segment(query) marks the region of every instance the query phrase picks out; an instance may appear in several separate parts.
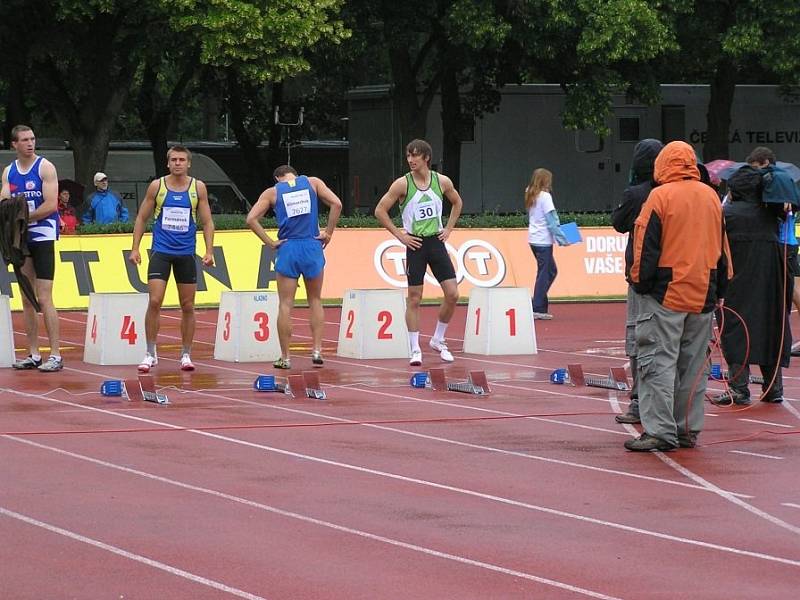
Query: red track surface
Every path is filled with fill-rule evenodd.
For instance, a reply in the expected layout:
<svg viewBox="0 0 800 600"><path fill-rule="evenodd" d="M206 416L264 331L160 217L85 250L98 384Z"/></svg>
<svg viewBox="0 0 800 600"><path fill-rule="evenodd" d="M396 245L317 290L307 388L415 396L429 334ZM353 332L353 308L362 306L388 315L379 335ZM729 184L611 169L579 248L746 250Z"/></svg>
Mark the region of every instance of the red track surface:
<svg viewBox="0 0 800 600"><path fill-rule="evenodd" d="M744 412L708 406L701 447L662 455L626 453L621 444L630 433L612 420L617 400L625 408L626 395L603 389L551 385L547 378L552 369L580 361L588 373L605 374L610 365L623 365L624 304L554 305L555 320L536 323L540 353L532 357L463 355L457 335L463 330L464 308L459 308L450 332L457 362L446 370L455 379L472 369L485 369L494 392L486 398L409 388L410 367L402 360L360 361L335 357L339 310L326 311L326 363L320 374L329 399L323 402L252 391L256 374L273 372L268 365L224 363L211 359L216 311L200 311L194 357L198 370L189 375L177 370L178 314L164 313L155 382L169 394L172 405L113 401L97 392L103 379L136 377L134 367L102 367L81 363L85 313L61 313L66 369L58 374L0 371L0 595L4 598L110 598L429 599L652 598L797 598L800 579L800 402L800 373L795 366L786 372L784 405L757 404ZM310 368L305 312L297 311L295 371ZM425 308L423 332L432 330L436 312ZM14 315L18 347L23 343L21 314ZM766 430L789 434L740 439ZM426 366L438 366L438 356L425 352Z"/></svg>

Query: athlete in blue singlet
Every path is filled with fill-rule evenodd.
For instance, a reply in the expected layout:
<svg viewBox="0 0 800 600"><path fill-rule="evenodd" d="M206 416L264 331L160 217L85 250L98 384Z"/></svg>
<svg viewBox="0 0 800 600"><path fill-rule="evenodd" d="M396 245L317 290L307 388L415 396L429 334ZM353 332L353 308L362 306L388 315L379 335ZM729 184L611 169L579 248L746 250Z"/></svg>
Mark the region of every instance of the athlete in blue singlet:
<svg viewBox="0 0 800 600"><path fill-rule="evenodd" d="M201 261L205 266L213 265L213 246L214 228L205 183L189 176L188 172L191 165L191 152L183 146L174 146L167 152L169 175L151 182L138 212L134 227L133 242L129 260L138 266L141 262L140 245L147 221L154 214L155 219L152 229L152 245L148 268L149 303L145 319L147 353L137 369L146 374L158 363L156 344L159 327L160 312L170 274L174 272L181 310L181 326L182 346L180 369L187 371L195 370L190 355L195 329L194 303L197 285L197 269L195 261L197 222L201 222L206 251Z"/></svg>
<svg viewBox="0 0 800 600"><path fill-rule="evenodd" d="M11 131L11 143L17 154L17 159L3 170L0 199L5 199L17 194L24 194L29 208L29 217L27 242L30 255L26 258L22 271L31 282L41 309L50 344L50 356L44 364L39 351L38 334L38 320L35 309L25 295L21 296L30 355L14 364L14 368L22 370L35 369L45 372L60 371L63 367L63 361L60 354L58 314L53 303L52 294L55 265L55 250L54 245L59 233L58 198L58 180L56 170L52 163L35 153L35 135L31 128L25 125L17 125Z"/></svg>
<svg viewBox="0 0 800 600"><path fill-rule="evenodd" d="M312 364L320 367L323 363L321 349L324 315L321 298L325 262L323 252L330 240L341 213L342 203L335 193L319 178L300 175L288 164L277 168L273 174L277 184L263 192L247 216L247 224L263 243L277 250L275 265L279 298L278 333L282 356L274 364L275 368L290 369L291 315L299 277L303 275L311 316L310 321L313 341ZM259 220L270 208L274 208L278 226L278 240L273 240L260 225ZM329 207L327 226L323 231L319 231L318 216L318 199Z"/></svg>

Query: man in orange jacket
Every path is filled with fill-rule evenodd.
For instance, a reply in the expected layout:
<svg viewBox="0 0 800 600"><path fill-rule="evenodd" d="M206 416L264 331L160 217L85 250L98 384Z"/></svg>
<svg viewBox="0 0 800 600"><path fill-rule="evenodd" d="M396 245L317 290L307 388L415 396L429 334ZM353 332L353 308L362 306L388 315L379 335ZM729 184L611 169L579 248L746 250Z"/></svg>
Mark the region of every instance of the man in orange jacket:
<svg viewBox="0 0 800 600"><path fill-rule="evenodd" d="M711 335L712 313L715 306L721 306L729 279L732 275L730 256L719 199L713 189L701 182L694 150L686 142L676 141L666 145L656 158L654 176L659 185L650 194L635 222L634 235L634 256L630 274L631 283L642 298L636 329L638 355L640 415L644 433L638 438L625 441L625 448L634 451L667 451L679 447L693 447L703 424L703 402L708 374L707 349Z"/></svg>

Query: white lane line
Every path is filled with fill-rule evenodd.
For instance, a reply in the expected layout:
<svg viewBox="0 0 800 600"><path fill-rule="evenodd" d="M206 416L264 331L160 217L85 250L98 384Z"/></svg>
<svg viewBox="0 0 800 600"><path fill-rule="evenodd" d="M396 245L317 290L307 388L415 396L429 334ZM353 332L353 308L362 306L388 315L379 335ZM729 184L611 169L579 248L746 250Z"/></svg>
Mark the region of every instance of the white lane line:
<svg viewBox="0 0 800 600"><path fill-rule="evenodd" d="M674 542L773 561L800 567L800 561L741 549L645 529L520 501L504 497L417 478L379 470L286 450L266 445L203 431L185 429L186 432L259 450L361 473L445 491L554 516ZM84 407L90 411L181 430L181 426L93 407ZM26 393L15 390L4 390L17 396L41 398L54 403L76 406L81 406L68 401L60 400L37 394ZM733 497L732 494L716 488L718 492Z"/></svg>
<svg viewBox="0 0 800 600"><path fill-rule="evenodd" d="M800 411L792 405L788 398L785 398L782 406L798 419L800 419Z"/></svg>
<svg viewBox="0 0 800 600"><path fill-rule="evenodd" d="M732 453L750 456L778 460L783 460L783 457L765 454L745 451L735 450L731 450L728 452Z"/></svg>
<svg viewBox="0 0 800 600"><path fill-rule="evenodd" d="M787 503L783 503L780 505L788 507L800 509L800 504L797 504L788 502Z"/></svg>
<svg viewBox="0 0 800 600"><path fill-rule="evenodd" d="M444 559L527 580L603 600L620 600L614 597L554 580L453 554L379 535L293 512L212 489L198 486L79 454L12 436L0 436L4 438L102 466L192 491L205 494L267 512L371 540L438 558ZM45 527L60 533L65 531L50 525ZM98 542L104 549L114 548ZM11 512L3 510L0 506L0 512ZM256 598L248 594L247 598ZM24 518L29 522L35 520Z"/></svg>
<svg viewBox="0 0 800 600"><path fill-rule="evenodd" d="M265 600L264 598L224 584L146 557L54 525L47 523L0 506L0 515L20 521L95 547L120 556L124 558L138 562L188 580L229 594L234 596L251 600Z"/></svg>
<svg viewBox="0 0 800 600"><path fill-rule="evenodd" d="M744 418L737 419L740 421L771 426L786 428L793 429L794 426L787 424L778 423L760 420Z"/></svg>

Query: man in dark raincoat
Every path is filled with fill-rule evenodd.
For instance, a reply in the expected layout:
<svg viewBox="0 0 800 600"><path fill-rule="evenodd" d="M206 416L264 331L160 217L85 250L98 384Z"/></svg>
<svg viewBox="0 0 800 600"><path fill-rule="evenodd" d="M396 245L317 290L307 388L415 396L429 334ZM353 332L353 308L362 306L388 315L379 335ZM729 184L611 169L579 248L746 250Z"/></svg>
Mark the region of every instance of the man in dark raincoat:
<svg viewBox="0 0 800 600"><path fill-rule="evenodd" d="M658 139L644 139L636 144L633 152L630 185L623 192L622 202L612 213L612 225L617 232L629 234L625 255L625 270L627 278L633 261L633 238L634 224L651 190L657 185L653 179L654 163L664 144ZM639 312L640 296L630 284L627 295L625 352L629 359L633 382L630 393L630 403L627 413L615 415L615 420L619 423L640 424L638 389L637 350L635 339L636 319Z"/></svg>
<svg viewBox="0 0 800 600"><path fill-rule="evenodd" d="M725 306L736 312L740 318L727 309L717 313L717 323L721 330L722 352L729 366L730 390L711 399L713 403L719 405L746 405L751 403L749 387L750 364L759 364L764 380L760 399L765 402L783 402L783 388L781 367L789 367L791 336L788 319L793 287L793 277L786 277L783 248L778 242L778 229L784 213L783 204L764 204L762 197L763 184L761 168L775 163L775 155L768 148L756 148L747 159L748 164L740 168L728 181L730 200L724 208L727 235L730 243L734 273L725 298Z"/></svg>

